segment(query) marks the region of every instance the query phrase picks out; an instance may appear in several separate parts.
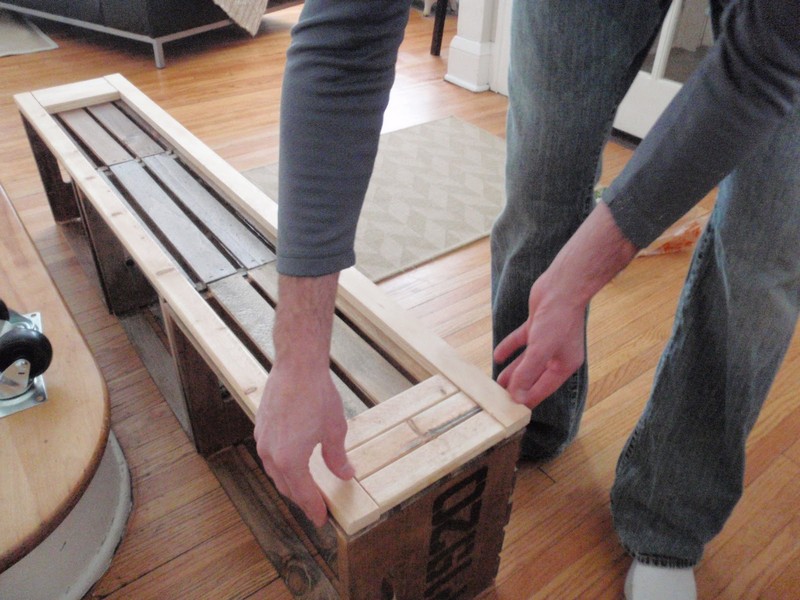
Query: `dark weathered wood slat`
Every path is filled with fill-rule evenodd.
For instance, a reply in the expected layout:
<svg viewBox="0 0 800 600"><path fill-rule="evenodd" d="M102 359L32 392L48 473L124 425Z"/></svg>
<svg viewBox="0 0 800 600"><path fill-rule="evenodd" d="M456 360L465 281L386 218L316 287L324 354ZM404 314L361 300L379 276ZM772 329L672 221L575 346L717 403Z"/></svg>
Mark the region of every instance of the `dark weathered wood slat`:
<svg viewBox="0 0 800 600"><path fill-rule="evenodd" d="M132 160L131 154L119 143L83 109L75 109L59 113L60 117L72 133L80 139L97 157L105 165L109 166Z"/></svg>
<svg viewBox="0 0 800 600"><path fill-rule="evenodd" d="M127 313L120 318L120 323L126 332L128 339L136 350L138 355L149 372L154 382L166 400L184 431L191 436L191 429L187 412L174 361L159 337L153 329L143 311Z"/></svg>
<svg viewBox="0 0 800 600"><path fill-rule="evenodd" d="M372 346L354 331L340 317L335 316L331 344L331 356L333 361L348 377L358 389L374 403L382 402L412 387L413 383ZM268 296L274 299L277 297L278 274L274 264L268 264L250 271L249 275Z"/></svg>
<svg viewBox="0 0 800 600"><path fill-rule="evenodd" d="M129 150L141 158L165 152L165 148L158 143L146 132L128 116L111 103L107 103L88 107L89 112L99 121Z"/></svg>
<svg viewBox="0 0 800 600"><path fill-rule="evenodd" d="M252 341L270 361L274 360L275 352L272 336L274 321L274 309L242 276L232 276L211 284L208 288L225 310L247 334ZM331 373L334 384L342 399L348 418L365 411L367 407L350 387L335 374Z"/></svg>
<svg viewBox="0 0 800 600"><path fill-rule="evenodd" d="M302 531L301 540L313 555L320 558L319 564L328 575L329 581L336 582L338 575L339 537L333 524L329 521L321 527L317 527L296 504L284 501L273 485L265 486L266 493L273 498L277 509L283 513L287 521L293 529ZM236 445L236 450L242 464L254 472L259 481L271 481L265 474L257 449L255 439L251 437Z"/></svg>
<svg viewBox="0 0 800 600"><path fill-rule="evenodd" d="M215 236L245 268L254 268L274 259L274 254L265 243L261 240L229 211L183 167L173 157L163 154L147 158L143 161L200 222L204 224Z"/></svg>
<svg viewBox="0 0 800 600"><path fill-rule="evenodd" d="M200 280L207 283L235 273L236 269L181 210L167 194L139 163L132 161L128 162L112 166L111 170L121 184L141 208L162 235L166 238L179 254L182 260L193 270Z"/></svg>
<svg viewBox="0 0 800 600"><path fill-rule="evenodd" d="M298 538L275 505L274 500L265 490L271 485L263 474L252 469L242 458L247 454L238 452L236 447L231 447L215 454L209 458L209 464L225 490L236 506L243 520L247 524L272 564L281 576L295 598L306 600L337 600L339 595L320 566Z"/></svg>

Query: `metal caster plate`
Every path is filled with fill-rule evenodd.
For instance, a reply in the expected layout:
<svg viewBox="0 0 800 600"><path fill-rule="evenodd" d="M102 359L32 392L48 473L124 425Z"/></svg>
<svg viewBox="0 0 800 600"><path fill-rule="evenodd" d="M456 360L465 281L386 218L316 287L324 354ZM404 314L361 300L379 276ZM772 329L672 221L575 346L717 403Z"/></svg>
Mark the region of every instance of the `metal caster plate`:
<svg viewBox="0 0 800 600"><path fill-rule="evenodd" d="M30 360L21 358L8 365L0 374L0 418L4 417L41 404L47 400L47 394L43 374L37 374L31 379L31 367L36 371L42 370L40 366L32 365ZM31 313L23 315L12 313L7 321L3 323L4 334L13 329L29 329L41 334L41 313ZM4 338L0 337L0 345Z"/></svg>

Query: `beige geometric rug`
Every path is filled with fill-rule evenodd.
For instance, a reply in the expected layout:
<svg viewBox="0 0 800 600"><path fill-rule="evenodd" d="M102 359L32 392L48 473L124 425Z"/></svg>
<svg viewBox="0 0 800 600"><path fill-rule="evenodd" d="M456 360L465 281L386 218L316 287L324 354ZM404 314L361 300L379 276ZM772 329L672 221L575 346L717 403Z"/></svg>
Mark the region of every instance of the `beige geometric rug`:
<svg viewBox="0 0 800 600"><path fill-rule="evenodd" d="M504 202L505 141L457 118L452 117L381 135L375 167L356 234L357 268L373 281L378 281L423 263L488 235L492 225ZM246 176L277 202L277 164L246 171Z"/></svg>
<svg viewBox="0 0 800 600"><path fill-rule="evenodd" d="M5 56L25 54L53 49L59 47L35 25L23 16L6 10L0 10L0 57Z"/></svg>

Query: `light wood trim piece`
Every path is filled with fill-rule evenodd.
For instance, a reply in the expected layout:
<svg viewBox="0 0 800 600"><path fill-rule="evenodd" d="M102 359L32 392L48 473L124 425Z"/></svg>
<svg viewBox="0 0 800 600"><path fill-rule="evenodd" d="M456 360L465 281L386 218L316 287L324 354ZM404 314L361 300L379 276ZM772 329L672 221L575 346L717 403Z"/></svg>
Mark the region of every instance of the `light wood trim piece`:
<svg viewBox="0 0 800 600"><path fill-rule="evenodd" d="M485 412L480 412L439 436L360 481L364 489L383 510L388 510L429 486L461 465L476 457L507 437L506 428Z"/></svg>
<svg viewBox="0 0 800 600"><path fill-rule="evenodd" d="M524 427L530 419L530 410L512 401L506 391L479 369L459 356L456 351L441 338L424 328L420 322L411 318L385 293L353 267L340 273L339 297L342 303L348 307L347 314L357 320L356 325L364 329L380 343L387 337L407 354L432 371L439 371L473 399L507 428L510 435Z"/></svg>
<svg viewBox="0 0 800 600"><path fill-rule="evenodd" d="M98 78L44 89L32 92L38 103L51 114L73 109L114 101L120 98L119 92L103 78Z"/></svg>
<svg viewBox="0 0 800 600"><path fill-rule="evenodd" d="M325 464L321 452L321 446L317 446L312 454L309 465L312 476L320 489L336 522L347 534L352 535L367 526L378 521L382 512L380 508L356 479L342 480L332 474Z"/></svg>
<svg viewBox="0 0 800 600"><path fill-rule="evenodd" d="M355 417L349 421L345 445L346 449L350 451L396 426L437 403L448 396L453 394L458 390L453 384L439 375L432 377Z"/></svg>
<svg viewBox="0 0 800 600"><path fill-rule="evenodd" d="M448 397L419 414L356 447L347 454L356 472L356 478L361 480L397 460L411 451L478 413L481 409L463 393L459 392Z"/></svg>
<svg viewBox="0 0 800 600"><path fill-rule="evenodd" d="M408 423L404 422L348 452L348 457L355 470L356 477L359 481L370 475L424 443L425 438Z"/></svg>
<svg viewBox="0 0 800 600"><path fill-rule="evenodd" d="M459 422L477 413L481 408L463 392L457 392L423 412L413 417L409 421L414 430L427 437L432 437L452 427Z"/></svg>

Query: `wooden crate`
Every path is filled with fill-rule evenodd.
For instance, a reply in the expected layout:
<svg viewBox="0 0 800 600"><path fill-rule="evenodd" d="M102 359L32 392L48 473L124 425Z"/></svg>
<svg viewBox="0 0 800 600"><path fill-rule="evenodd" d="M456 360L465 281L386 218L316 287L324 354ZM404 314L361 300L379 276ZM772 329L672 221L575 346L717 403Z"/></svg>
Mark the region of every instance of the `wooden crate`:
<svg viewBox="0 0 800 600"><path fill-rule="evenodd" d="M205 457L297 597L386 598L410 599L471 597L490 585L497 570L521 434L530 411L513 403L498 385L413 319L354 268L341 273L331 354L331 372L350 418L346 445L357 476L344 482L329 473L317 451L311 461L312 474L323 492L333 519L326 527L316 530L292 504L283 502L260 469L251 438L252 424L273 356L271 335L277 289L274 255L277 215L275 203L119 74L15 96L57 221L82 220L110 311L122 316L141 308L161 323L163 338L180 385L180 398L171 405L198 449Z"/></svg>

